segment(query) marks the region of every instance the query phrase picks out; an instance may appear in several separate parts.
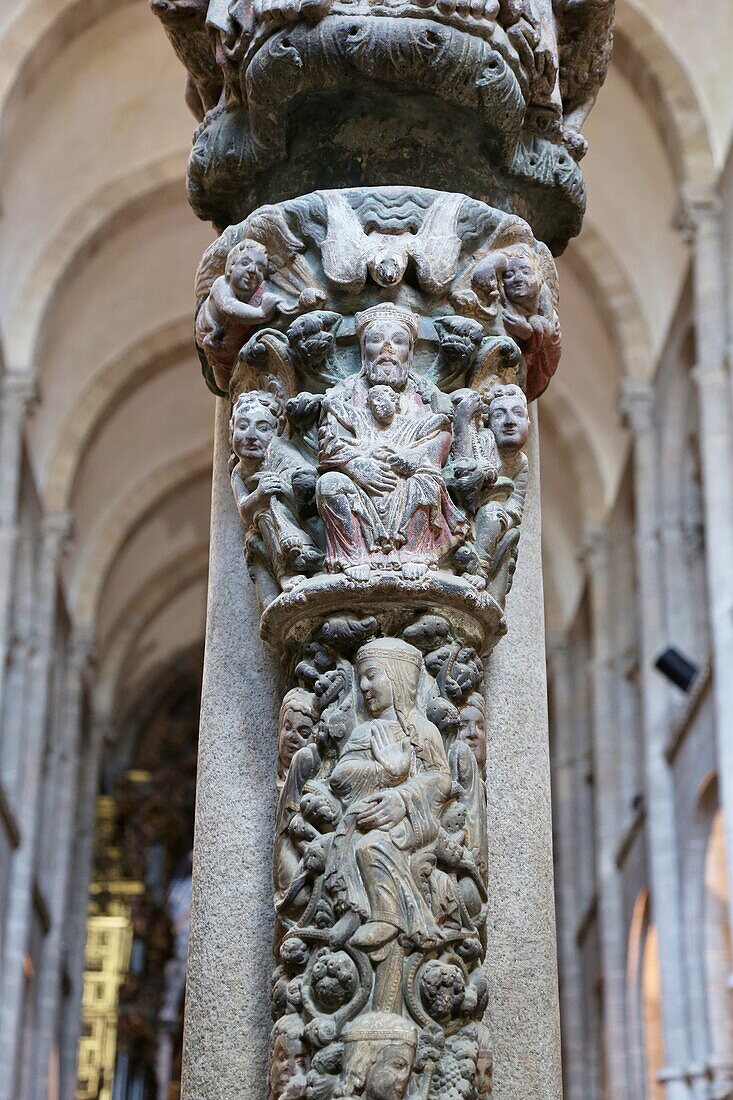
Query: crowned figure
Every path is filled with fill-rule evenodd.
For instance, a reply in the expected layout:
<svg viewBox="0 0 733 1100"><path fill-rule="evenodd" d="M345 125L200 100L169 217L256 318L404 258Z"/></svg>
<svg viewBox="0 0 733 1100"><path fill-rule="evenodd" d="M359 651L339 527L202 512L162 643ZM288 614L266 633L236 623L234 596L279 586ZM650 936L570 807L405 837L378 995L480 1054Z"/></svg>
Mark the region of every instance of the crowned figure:
<svg viewBox="0 0 733 1100"><path fill-rule="evenodd" d="M399 569L406 580L418 580L469 532L468 521L449 496L443 473L452 443L452 417L450 405L434 384L412 372L413 354L419 319L411 312L389 303L375 306L355 315L362 362L361 371L336 386L324 397L319 436L319 473L316 501L326 529L327 566L332 572L341 570L352 580L369 581L372 569Z"/></svg>

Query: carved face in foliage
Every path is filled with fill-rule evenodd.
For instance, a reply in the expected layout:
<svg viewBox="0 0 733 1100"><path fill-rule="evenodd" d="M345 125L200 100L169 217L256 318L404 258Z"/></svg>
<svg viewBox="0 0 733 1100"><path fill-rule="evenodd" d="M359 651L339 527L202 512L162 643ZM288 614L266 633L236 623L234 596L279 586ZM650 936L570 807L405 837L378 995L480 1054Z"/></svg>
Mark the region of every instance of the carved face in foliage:
<svg viewBox="0 0 733 1100"><path fill-rule="evenodd" d="M526 398L518 386L508 385L497 389L489 404L489 424L499 447L514 451L520 450L526 445L529 432L529 422Z"/></svg>
<svg viewBox="0 0 733 1100"><path fill-rule="evenodd" d="M536 312L541 282L532 260L522 254L509 257L504 274L503 283L505 295L512 302L531 312Z"/></svg>
<svg viewBox="0 0 733 1100"><path fill-rule="evenodd" d="M369 385L383 384L399 390L405 387L412 361L413 339L407 327L399 322L387 319L375 321L368 326L363 336L362 351L364 372Z"/></svg>
<svg viewBox="0 0 733 1100"><path fill-rule="evenodd" d="M485 712L483 698L474 692L469 698L466 704L460 711L461 725L460 739L468 745L477 761L480 775L484 774L486 763L486 729Z"/></svg>
<svg viewBox="0 0 733 1100"><path fill-rule="evenodd" d="M231 422L231 437L232 449L237 457L246 462L257 462L262 460L272 439L277 435L280 429L280 418L278 414L276 398L263 399L252 393L248 393L241 396L234 405Z"/></svg>
<svg viewBox="0 0 733 1100"><path fill-rule="evenodd" d="M365 1095L366 1100L403 1100L409 1079L414 1057L412 1049L408 1044L392 1043L384 1047L378 1055L368 1077Z"/></svg>

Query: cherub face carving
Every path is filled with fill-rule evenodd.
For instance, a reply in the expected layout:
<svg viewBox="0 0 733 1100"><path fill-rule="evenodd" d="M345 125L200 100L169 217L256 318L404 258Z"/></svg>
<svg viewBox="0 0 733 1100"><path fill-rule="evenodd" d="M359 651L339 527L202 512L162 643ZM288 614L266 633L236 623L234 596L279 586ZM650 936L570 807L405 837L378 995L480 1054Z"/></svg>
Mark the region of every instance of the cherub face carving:
<svg viewBox="0 0 733 1100"><path fill-rule="evenodd" d="M528 257L518 256L509 257L503 279L504 291L508 299L526 309L536 310L540 288L540 280L534 265Z"/></svg>
<svg viewBox="0 0 733 1100"><path fill-rule="evenodd" d="M413 341L411 335L406 327L398 322L385 320L376 321L369 325L364 334L362 351L364 372L369 385L387 385L400 390L406 384L412 360Z"/></svg>
<svg viewBox="0 0 733 1100"><path fill-rule="evenodd" d="M236 296L242 300L248 301L264 281L268 273L268 263L266 251L253 245L244 245L233 251L234 255L228 258L226 273L230 285Z"/></svg>

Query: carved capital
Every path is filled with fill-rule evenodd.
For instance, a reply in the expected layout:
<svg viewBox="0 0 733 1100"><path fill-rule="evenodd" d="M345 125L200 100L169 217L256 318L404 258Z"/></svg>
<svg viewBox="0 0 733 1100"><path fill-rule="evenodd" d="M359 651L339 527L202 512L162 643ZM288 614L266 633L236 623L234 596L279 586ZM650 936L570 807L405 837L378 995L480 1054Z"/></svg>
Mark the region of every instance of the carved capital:
<svg viewBox="0 0 733 1100"><path fill-rule="evenodd" d="M577 163L588 148L580 131L604 80L611 54L614 1L487 0L478 7L409 0L394 6L334 0L254 0L253 5L225 4L216 0L150 0L188 74L187 100L199 121L188 173L189 198L197 214L220 225L229 224L272 194L289 192L287 160L297 164L301 190L375 183L391 178L485 195L529 216L539 236L559 251L579 229L585 203L583 179ZM378 110L379 124L369 117Z"/></svg>

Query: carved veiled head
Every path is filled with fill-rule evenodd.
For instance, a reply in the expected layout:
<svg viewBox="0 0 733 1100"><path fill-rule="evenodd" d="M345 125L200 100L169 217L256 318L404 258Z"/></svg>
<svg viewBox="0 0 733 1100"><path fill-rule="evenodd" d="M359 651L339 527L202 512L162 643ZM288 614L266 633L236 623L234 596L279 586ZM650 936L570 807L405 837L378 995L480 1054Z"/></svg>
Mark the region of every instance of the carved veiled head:
<svg viewBox="0 0 733 1100"><path fill-rule="evenodd" d="M413 313L387 303L375 306L356 314L356 329L359 336L363 371L369 385L387 385L397 390L403 389L407 381L412 363L414 346L418 332L418 319Z"/></svg>
<svg viewBox="0 0 733 1100"><path fill-rule="evenodd" d="M235 455L241 460L248 463L262 461L270 443L275 436L282 433L285 422L283 404L277 395L263 391L247 391L239 396L233 406L230 424L230 434L232 449Z"/></svg>
<svg viewBox="0 0 733 1100"><path fill-rule="evenodd" d="M248 301L267 277L269 269L268 253L264 246L254 239L246 238L231 249L227 256L225 268L225 277L236 296L241 300Z"/></svg>
<svg viewBox="0 0 733 1100"><path fill-rule="evenodd" d="M294 754L309 742L317 717L311 693L301 688L293 688L284 696L279 715L279 740L278 747L280 768L286 772Z"/></svg>
<svg viewBox="0 0 733 1100"><path fill-rule="evenodd" d="M519 386L511 384L494 387L488 402L488 415L489 425L495 437L500 450L519 451L527 444L530 426L526 396Z"/></svg>
<svg viewBox="0 0 733 1100"><path fill-rule="evenodd" d="M356 656L356 663L359 687L370 715L377 717L393 707L399 718L406 720L415 705L422 666L422 654L413 646L397 638L386 638L369 642L360 649Z"/></svg>
<svg viewBox="0 0 733 1100"><path fill-rule="evenodd" d="M404 1100L417 1050L417 1027L408 1020L392 1013L370 1012L361 1016L345 1029L342 1079L336 1093L339 1099L358 1097L364 1100Z"/></svg>
<svg viewBox="0 0 733 1100"><path fill-rule="evenodd" d="M469 746L478 764L480 774L483 775L485 770L487 753L485 705L483 696L477 692L470 695L467 701L460 711L460 739Z"/></svg>

